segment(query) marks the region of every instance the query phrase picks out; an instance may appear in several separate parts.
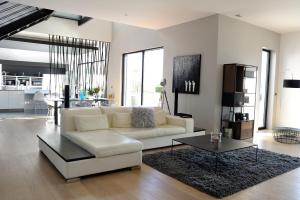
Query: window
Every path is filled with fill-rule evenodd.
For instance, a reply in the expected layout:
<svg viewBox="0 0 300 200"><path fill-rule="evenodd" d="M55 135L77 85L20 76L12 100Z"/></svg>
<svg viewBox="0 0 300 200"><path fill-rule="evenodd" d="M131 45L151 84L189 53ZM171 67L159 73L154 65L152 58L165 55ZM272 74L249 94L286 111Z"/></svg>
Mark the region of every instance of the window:
<svg viewBox="0 0 300 200"><path fill-rule="evenodd" d="M163 56L164 52L163 48L157 48L153 49L149 49L130 53L123 54L123 74L122 97L122 105L127 106L160 106L160 93L158 88L160 87L160 83L163 77Z"/></svg>

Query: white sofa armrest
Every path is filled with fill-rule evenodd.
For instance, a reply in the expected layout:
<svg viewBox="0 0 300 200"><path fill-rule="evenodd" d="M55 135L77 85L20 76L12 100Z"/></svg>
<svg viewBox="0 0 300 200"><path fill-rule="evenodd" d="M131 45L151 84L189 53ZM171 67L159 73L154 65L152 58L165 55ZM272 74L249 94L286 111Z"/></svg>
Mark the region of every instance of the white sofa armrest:
<svg viewBox="0 0 300 200"><path fill-rule="evenodd" d="M167 123L171 125L181 126L182 127L186 129L186 133L192 133L194 130L194 119L190 118L182 118L177 116L167 115Z"/></svg>

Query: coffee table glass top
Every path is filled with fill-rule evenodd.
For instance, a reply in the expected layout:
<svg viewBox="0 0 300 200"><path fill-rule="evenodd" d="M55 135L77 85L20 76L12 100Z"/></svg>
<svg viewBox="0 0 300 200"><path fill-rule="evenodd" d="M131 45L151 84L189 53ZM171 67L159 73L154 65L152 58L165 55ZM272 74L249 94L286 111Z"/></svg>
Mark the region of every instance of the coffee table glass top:
<svg viewBox="0 0 300 200"><path fill-rule="evenodd" d="M225 138L222 138L221 142L217 145L213 144L210 140L211 135L206 135L202 136L198 136L182 138L174 139L172 140L184 144L189 145L200 149L216 153L221 153L235 150L240 149L257 146L258 145L249 142L245 142L243 141Z"/></svg>

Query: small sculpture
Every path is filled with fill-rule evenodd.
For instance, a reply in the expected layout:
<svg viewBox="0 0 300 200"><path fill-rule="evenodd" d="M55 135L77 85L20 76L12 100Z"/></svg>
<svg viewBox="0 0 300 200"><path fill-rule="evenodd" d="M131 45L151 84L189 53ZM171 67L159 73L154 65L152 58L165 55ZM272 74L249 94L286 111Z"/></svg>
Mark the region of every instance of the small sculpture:
<svg viewBox="0 0 300 200"><path fill-rule="evenodd" d="M192 91L195 92L195 81L192 81Z"/></svg>
<svg viewBox="0 0 300 200"><path fill-rule="evenodd" d="M188 89L188 81L185 80L185 90L187 93Z"/></svg>

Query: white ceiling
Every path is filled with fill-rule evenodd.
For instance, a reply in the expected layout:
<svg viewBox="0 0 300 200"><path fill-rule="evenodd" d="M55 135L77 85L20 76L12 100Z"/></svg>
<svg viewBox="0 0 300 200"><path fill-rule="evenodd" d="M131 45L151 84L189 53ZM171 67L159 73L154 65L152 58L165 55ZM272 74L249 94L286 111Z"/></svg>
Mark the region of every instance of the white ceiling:
<svg viewBox="0 0 300 200"><path fill-rule="evenodd" d="M236 13L243 16L237 19L281 33L296 31L300 30L300 0L12 0L25 4L75 14L127 24L142 27L154 29L159 29L189 21L218 13L228 16L235 17Z"/></svg>

